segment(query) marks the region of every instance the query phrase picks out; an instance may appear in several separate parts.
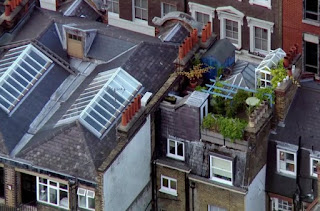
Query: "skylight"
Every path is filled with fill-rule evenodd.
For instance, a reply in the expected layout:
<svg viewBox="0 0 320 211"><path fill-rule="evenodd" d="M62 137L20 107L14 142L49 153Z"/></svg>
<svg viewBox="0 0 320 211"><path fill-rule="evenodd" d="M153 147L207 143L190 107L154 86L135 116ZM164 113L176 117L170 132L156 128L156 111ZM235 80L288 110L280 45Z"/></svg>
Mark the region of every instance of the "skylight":
<svg viewBox="0 0 320 211"><path fill-rule="evenodd" d="M126 106L134 97L141 87L142 85L135 79L122 69L119 68L114 71L112 75L109 79L81 113L79 119L81 123L97 136L101 137L102 135L115 120Z"/></svg>
<svg viewBox="0 0 320 211"><path fill-rule="evenodd" d="M48 68L52 62L49 58L30 44L28 45L22 46L10 49L0 61L0 106L5 112L9 113L15 108L32 87L36 85L36 84Z"/></svg>

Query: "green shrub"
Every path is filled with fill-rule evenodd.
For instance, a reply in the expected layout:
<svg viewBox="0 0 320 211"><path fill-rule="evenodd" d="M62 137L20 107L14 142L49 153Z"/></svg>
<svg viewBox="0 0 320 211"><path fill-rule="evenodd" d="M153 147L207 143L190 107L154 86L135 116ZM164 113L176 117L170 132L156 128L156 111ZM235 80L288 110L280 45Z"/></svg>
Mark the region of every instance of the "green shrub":
<svg viewBox="0 0 320 211"><path fill-rule="evenodd" d="M254 93L254 96L258 98L260 101L267 100L269 101L269 97L265 94L271 94L272 98L272 102L274 105L274 97L275 99L274 89L270 87L265 87L267 88L260 88L256 90L258 92Z"/></svg>

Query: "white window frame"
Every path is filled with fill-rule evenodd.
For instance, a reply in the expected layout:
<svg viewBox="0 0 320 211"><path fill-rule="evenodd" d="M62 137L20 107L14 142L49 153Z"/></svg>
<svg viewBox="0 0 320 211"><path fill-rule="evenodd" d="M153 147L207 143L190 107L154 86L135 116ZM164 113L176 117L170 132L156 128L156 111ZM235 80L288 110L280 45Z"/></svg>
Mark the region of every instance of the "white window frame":
<svg viewBox="0 0 320 211"><path fill-rule="evenodd" d="M167 157L173 158L179 160L184 161L185 159L185 146L184 142L175 140L173 139L168 138L167 141ZM175 154L170 153L170 141L174 142L175 144ZM183 147L183 156L178 155L178 143L181 143Z"/></svg>
<svg viewBox="0 0 320 211"><path fill-rule="evenodd" d="M266 55L270 52L271 48L271 33L273 33L273 29L274 23L258 19L251 17L246 17L249 29L250 29L250 52L256 52ZM264 51L260 49L255 49L255 27L256 27L268 30L267 31L267 40L268 38L267 45L267 51Z"/></svg>
<svg viewBox="0 0 320 211"><path fill-rule="evenodd" d="M178 186L177 185L177 179L176 179L162 175L161 176L161 188L158 190L161 192L175 196L178 196L177 191ZM167 179L168 181L168 186L170 187L167 187L163 186L163 179ZM171 186L171 181L175 182L176 184L176 189L172 189Z"/></svg>
<svg viewBox="0 0 320 211"><path fill-rule="evenodd" d="M276 198L271 198L271 206L272 210L283 211L290 211L294 210L292 209L293 207L293 203L292 203L288 201ZM279 210L279 203L282 203L282 205L285 201L286 203L287 208L289 206L291 206L291 209L284 209L280 208Z"/></svg>
<svg viewBox="0 0 320 211"><path fill-rule="evenodd" d="M89 198L90 198L94 200L95 200L95 192L91 190L89 190L82 188L79 187L77 191L78 199L78 207L81 208L93 211L96 209L89 208L88 206L89 202L88 204ZM85 197L86 201L86 205L85 207L81 206L80 205L80 196L81 196ZM82 191L83 191L83 193L79 193ZM90 196L90 194L92 195L94 196Z"/></svg>
<svg viewBox="0 0 320 211"><path fill-rule="evenodd" d="M37 197L37 201L57 207L64 209L69 210L69 188L68 184L62 183L56 181L41 177L37 177ZM68 203L67 207L61 206L60 203L60 191L68 192L67 193L68 199ZM39 185L42 185L47 187L47 201L41 200L39 196L40 194L39 190ZM51 188L57 191L57 202L58 204L51 203L50 200L50 188ZM60 188L60 184L66 185L67 186L67 190ZM40 178L48 180L47 181L47 183L43 183L39 181ZM53 182L57 184L57 186L50 185L50 182Z"/></svg>
<svg viewBox="0 0 320 211"><path fill-rule="evenodd" d="M119 0L118 1L114 0L107 0L105 1L109 4L110 2L112 9L114 8L114 4L118 4L118 13L116 13L112 11L108 10L108 13L111 13L119 16Z"/></svg>
<svg viewBox="0 0 320 211"><path fill-rule="evenodd" d="M253 5L257 5L265 7L269 9L272 9L271 4L271 0L249 0L249 4Z"/></svg>
<svg viewBox="0 0 320 211"><path fill-rule="evenodd" d="M216 9L218 16L219 21L220 19L220 39L222 39L226 38L226 20L229 20L234 21L238 23L238 44L234 44L232 43L237 49L241 49L242 45L242 30L243 20L244 14L241 12L230 6L225 6L227 7L220 7Z"/></svg>
<svg viewBox="0 0 320 211"><path fill-rule="evenodd" d="M288 175L296 176L297 168L297 158L296 153L297 152L288 150L277 148L277 172L282 173ZM280 166L280 152L289 153L294 155L294 172L285 170L286 169L281 169ZM285 160L284 162L286 162Z"/></svg>
<svg viewBox="0 0 320 211"><path fill-rule="evenodd" d="M200 108L200 117L202 123L204 117L208 115L208 100L206 100L202 105Z"/></svg>
<svg viewBox="0 0 320 211"><path fill-rule="evenodd" d="M219 182L225 184L229 185L233 185L233 161L228 159L226 159L216 156L210 155L209 160L210 158L210 178L211 180ZM226 180L213 176L213 168L216 168L213 166L212 159L212 158L217 159L218 159L229 162L231 167L231 171L228 172L231 172L231 181Z"/></svg>
<svg viewBox="0 0 320 211"><path fill-rule="evenodd" d="M191 14L191 15L196 21L196 12L202 13L208 15L209 15L209 20L211 23L211 29L213 32L213 20L215 17L215 8L211 7L196 3L192 2L190 2L188 3L189 7L189 10Z"/></svg>
<svg viewBox="0 0 320 211"><path fill-rule="evenodd" d="M226 211L228 210L214 205L208 205L208 211Z"/></svg>
<svg viewBox="0 0 320 211"><path fill-rule="evenodd" d="M261 70L260 73L260 87L263 87L264 88L272 86L271 83L272 76L270 72L269 71ZM267 75L269 76L270 80L267 79ZM262 85L262 82L264 82L264 85ZM263 76L264 74L264 78Z"/></svg>
<svg viewBox="0 0 320 211"><path fill-rule="evenodd" d="M313 163L314 159L316 162L317 160L320 165L320 158L312 157L310 157L310 176L318 178L318 174L313 172Z"/></svg>
<svg viewBox="0 0 320 211"><path fill-rule="evenodd" d="M177 11L177 6L175 4L171 4L166 2L161 2L161 17L164 17L165 16L164 11L165 5L169 5L169 7L173 7L176 9L173 11Z"/></svg>
<svg viewBox="0 0 320 211"><path fill-rule="evenodd" d="M147 8L137 7L135 4L135 0L132 0L132 17L135 22L143 23L147 25L148 25L148 19L149 15L148 6L148 0L146 0L147 2ZM136 7L142 10L146 10L147 12L147 16L146 20L144 20L140 18L136 18L135 15L135 9ZM139 0L141 1L143 0Z"/></svg>

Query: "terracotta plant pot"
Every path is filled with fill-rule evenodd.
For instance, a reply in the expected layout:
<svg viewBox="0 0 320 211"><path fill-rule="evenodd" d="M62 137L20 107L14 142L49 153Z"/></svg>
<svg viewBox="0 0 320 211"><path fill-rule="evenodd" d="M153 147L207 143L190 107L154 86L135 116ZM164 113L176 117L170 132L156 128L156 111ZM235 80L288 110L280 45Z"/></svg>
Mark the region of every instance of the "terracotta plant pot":
<svg viewBox="0 0 320 211"><path fill-rule="evenodd" d="M195 88L196 87L198 83L197 79L190 79L189 84L191 88Z"/></svg>
<svg viewBox="0 0 320 211"><path fill-rule="evenodd" d="M291 68L287 70L287 74L290 76L292 76L292 72Z"/></svg>

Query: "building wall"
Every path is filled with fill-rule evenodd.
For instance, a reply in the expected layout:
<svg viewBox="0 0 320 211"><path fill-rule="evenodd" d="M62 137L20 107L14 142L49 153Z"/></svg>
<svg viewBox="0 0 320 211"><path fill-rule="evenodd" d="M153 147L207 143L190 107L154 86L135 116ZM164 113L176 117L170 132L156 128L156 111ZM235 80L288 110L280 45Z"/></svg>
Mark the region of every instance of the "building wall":
<svg viewBox="0 0 320 211"><path fill-rule="evenodd" d="M231 6L238 10L244 14L242 29L242 48L248 50L249 50L250 46L250 34L248 25L246 20L246 16L252 17L274 23L273 32L271 35L271 50L282 46L282 33L281 26L282 22L281 21L279 12L281 8L281 0L273 0L271 5L272 9L269 9L261 6L255 5L250 5L248 0L237 1L233 0L219 0L215 1L209 0L190 0L187 2L192 2L209 6L214 8L226 6ZM213 21L213 28L215 33L219 35L220 33L220 21L218 18L217 13L215 13L215 17Z"/></svg>
<svg viewBox="0 0 320 211"><path fill-rule="evenodd" d="M245 210L245 195L217 187L206 184L201 183L199 182L195 182L195 186L194 190L190 189L190 202L191 210L199 210L203 211L208 210L208 205L212 205L217 206L221 208L223 208L229 211L238 211ZM192 190L194 192L192 195Z"/></svg>
<svg viewBox="0 0 320 211"><path fill-rule="evenodd" d="M160 0L162 1L156 0L149 0L148 2L149 14L148 21L150 25L154 25L152 23L152 19L155 17L161 17L161 2L169 4L174 5L177 7L177 11L185 12L185 1L181 0Z"/></svg>
<svg viewBox="0 0 320 211"><path fill-rule="evenodd" d="M151 152L150 117L148 117L146 122L116 159L105 173L103 178L104 206L104 210L108 211L111 210L126 210L130 205L146 186L150 180L151 168Z"/></svg>
<svg viewBox="0 0 320 211"><path fill-rule="evenodd" d="M156 167L157 175L156 173L157 179L157 184L156 188L157 194L157 202L158 210L164 209L165 210L177 210L175 211L182 210L186 210L186 183L185 179L186 179L185 173L180 171L157 165ZM161 175L173 178L177 180L177 196L175 196L168 194L160 192L159 190L161 187Z"/></svg>
<svg viewBox="0 0 320 211"><path fill-rule="evenodd" d="M320 35L320 27L308 24L306 24L302 22L303 18L303 1L299 0L284 0L283 3L283 49L287 52L289 51L293 44L297 43L300 46L299 51L300 53L302 48L303 42L303 33L306 32L313 34Z"/></svg>
<svg viewBox="0 0 320 211"><path fill-rule="evenodd" d="M246 208L247 211L257 210L261 211L265 211L266 205L265 207L266 201L265 187L266 169L266 164L257 175L248 188L248 192L245 198L245 202Z"/></svg>

